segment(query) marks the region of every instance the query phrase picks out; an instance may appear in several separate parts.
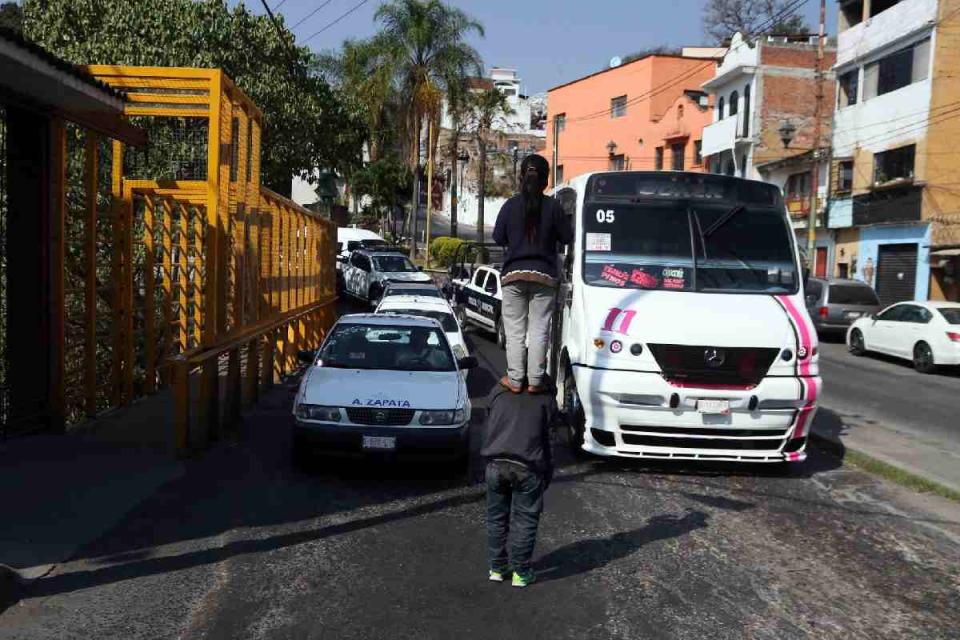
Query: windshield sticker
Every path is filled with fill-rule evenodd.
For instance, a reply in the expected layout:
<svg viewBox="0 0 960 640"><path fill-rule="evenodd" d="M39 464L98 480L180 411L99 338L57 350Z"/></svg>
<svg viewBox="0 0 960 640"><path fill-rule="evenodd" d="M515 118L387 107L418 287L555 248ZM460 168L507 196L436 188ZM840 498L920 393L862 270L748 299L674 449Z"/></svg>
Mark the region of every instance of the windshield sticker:
<svg viewBox="0 0 960 640"><path fill-rule="evenodd" d="M651 289L656 289L659 285L658 278L654 275L648 273L642 269L634 269L630 277L630 282L642 288Z"/></svg>
<svg viewBox="0 0 960 640"><path fill-rule="evenodd" d="M662 285L664 289L685 289L685 270L682 268L664 268L662 271L663 280L662 281Z"/></svg>
<svg viewBox="0 0 960 640"><path fill-rule="evenodd" d="M603 251L607 252L611 251L611 233L586 233L586 251Z"/></svg>
<svg viewBox="0 0 960 640"><path fill-rule="evenodd" d="M619 269L613 265L609 264L605 265L601 274L602 278L614 284L619 287L625 286L630 276L627 272Z"/></svg>

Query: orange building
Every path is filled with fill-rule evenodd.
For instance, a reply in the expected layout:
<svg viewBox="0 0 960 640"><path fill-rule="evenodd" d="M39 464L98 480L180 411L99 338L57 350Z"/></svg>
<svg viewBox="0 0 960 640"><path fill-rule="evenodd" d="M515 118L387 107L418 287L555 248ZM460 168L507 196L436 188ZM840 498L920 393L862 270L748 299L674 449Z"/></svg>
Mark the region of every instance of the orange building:
<svg viewBox="0 0 960 640"><path fill-rule="evenodd" d="M548 121L545 154L551 162L554 149L554 117L559 131L557 149L557 174L559 183L589 171L670 169L696 171L705 171L700 151L702 129L712 121L709 99L700 86L715 75L716 59L673 55L652 55L644 58L604 70L549 90L547 99Z"/></svg>

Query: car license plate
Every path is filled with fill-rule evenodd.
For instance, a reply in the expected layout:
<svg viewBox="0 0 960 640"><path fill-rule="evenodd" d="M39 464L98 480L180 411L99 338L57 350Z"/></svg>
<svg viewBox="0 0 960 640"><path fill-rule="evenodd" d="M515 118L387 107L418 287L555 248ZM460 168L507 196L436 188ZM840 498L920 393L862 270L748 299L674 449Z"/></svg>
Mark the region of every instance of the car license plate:
<svg viewBox="0 0 960 640"><path fill-rule="evenodd" d="M700 413L705 414L716 414L725 415L730 413L730 409L729 400L723 399L701 399L697 401L697 408Z"/></svg>
<svg viewBox="0 0 960 640"><path fill-rule="evenodd" d="M362 445L363 449L386 450L394 450L396 447L396 437L363 436L362 441Z"/></svg>
<svg viewBox="0 0 960 640"><path fill-rule="evenodd" d="M851 311L845 313L845 318L848 319L852 320L861 317L861 312L855 312Z"/></svg>

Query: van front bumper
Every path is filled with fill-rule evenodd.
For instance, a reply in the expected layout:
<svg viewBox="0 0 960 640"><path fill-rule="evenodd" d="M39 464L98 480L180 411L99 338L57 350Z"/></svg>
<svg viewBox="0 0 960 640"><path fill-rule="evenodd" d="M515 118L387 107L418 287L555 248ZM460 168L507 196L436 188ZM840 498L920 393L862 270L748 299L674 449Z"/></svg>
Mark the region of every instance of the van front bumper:
<svg viewBox="0 0 960 640"><path fill-rule="evenodd" d="M293 430L294 446L301 452L348 457L383 456L407 459L456 459L466 455L468 448L468 423L441 427L416 427L410 426L384 427L306 422L295 420ZM395 449L366 449L363 445L364 436L395 438Z"/></svg>
<svg viewBox="0 0 960 640"><path fill-rule="evenodd" d="M802 461L806 458L805 446L816 408L806 396L813 389L821 389L820 377L768 377L752 388L702 388L672 385L658 373L621 371L575 367L574 374L585 417L584 450L597 455L667 459L767 462ZM729 401L730 412L724 415L699 412L697 402L702 399L720 399ZM677 406L670 407L673 398Z"/></svg>

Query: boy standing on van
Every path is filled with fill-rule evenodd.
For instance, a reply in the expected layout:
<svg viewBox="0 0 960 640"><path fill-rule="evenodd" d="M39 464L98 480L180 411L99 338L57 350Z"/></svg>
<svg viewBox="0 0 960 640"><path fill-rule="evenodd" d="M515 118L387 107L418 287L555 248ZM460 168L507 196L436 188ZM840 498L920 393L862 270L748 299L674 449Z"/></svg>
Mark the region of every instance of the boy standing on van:
<svg viewBox="0 0 960 640"><path fill-rule="evenodd" d="M554 397L550 392L535 394L516 394L497 384L489 397L489 413L480 453L486 462L487 510L487 525L489 560L489 580L502 583L512 568L512 586L524 588L536 579L530 562L536 542L536 536L543 505L543 495L552 480L553 463L549 432L558 412Z"/></svg>

